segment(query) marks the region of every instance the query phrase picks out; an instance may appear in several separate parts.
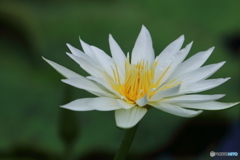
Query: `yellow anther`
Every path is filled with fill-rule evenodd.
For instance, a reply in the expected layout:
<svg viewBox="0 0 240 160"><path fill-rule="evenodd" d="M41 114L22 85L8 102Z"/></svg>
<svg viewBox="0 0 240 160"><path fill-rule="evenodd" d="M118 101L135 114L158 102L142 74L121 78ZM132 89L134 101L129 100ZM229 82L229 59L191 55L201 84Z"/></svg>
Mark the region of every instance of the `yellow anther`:
<svg viewBox="0 0 240 160"><path fill-rule="evenodd" d="M174 83L175 80L172 81L164 85L160 90L158 89L161 81L168 71L169 67L165 70L161 76L159 77L155 83L154 82L155 69L157 65L156 61L151 64L149 67L149 63L144 61L144 60L139 61L136 65L131 65L129 61L129 57L128 56L125 62L125 79L123 83L121 85L120 79L120 75L118 70L118 66L115 64L113 69L112 67L113 77L114 78L110 78L106 73L107 78L114 90L118 92L122 95L121 99L122 99L129 103L136 103L136 101L146 95L147 95L149 99L151 97L156 93L162 90L168 89L173 87L183 82Z"/></svg>

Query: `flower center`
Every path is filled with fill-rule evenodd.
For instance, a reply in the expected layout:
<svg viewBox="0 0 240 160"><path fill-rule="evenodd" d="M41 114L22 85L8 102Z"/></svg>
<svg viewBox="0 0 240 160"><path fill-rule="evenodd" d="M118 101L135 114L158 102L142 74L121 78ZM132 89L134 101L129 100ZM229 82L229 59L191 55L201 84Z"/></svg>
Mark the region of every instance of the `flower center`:
<svg viewBox="0 0 240 160"><path fill-rule="evenodd" d="M135 103L135 101L147 95L147 98L151 98L154 94L162 90L164 90L175 86L180 83L176 83L172 85L173 81L170 82L160 89L158 89L160 83L162 79L169 69L169 68L166 69L160 77L159 76L155 82L154 81L154 74L157 63L156 61L150 65L146 62L143 60L132 66L129 62L129 57L125 62L125 79L123 83L120 82L120 77L117 65L116 64L114 69L113 67L113 72L114 76L115 77L111 78L108 76L109 83L110 82L113 89L122 95L122 99L129 103Z"/></svg>
<svg viewBox="0 0 240 160"><path fill-rule="evenodd" d="M125 83L124 81L123 85L118 85L118 89L119 88L121 92L120 93L129 100L134 102L138 99L142 97L146 94L150 92L150 88L154 87L153 86L152 80L153 81L154 70L152 68L148 68L148 64L143 61L141 61L135 65L131 65L128 63L126 63L125 74Z"/></svg>

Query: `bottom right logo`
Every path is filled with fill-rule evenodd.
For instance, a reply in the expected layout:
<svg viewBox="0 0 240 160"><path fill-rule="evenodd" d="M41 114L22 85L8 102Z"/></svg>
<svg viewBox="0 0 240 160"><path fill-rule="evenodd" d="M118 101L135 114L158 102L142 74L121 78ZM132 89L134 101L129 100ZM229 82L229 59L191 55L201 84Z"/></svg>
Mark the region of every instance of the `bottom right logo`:
<svg viewBox="0 0 240 160"><path fill-rule="evenodd" d="M211 151L210 154L211 157L218 156L238 156L238 152L217 152Z"/></svg>

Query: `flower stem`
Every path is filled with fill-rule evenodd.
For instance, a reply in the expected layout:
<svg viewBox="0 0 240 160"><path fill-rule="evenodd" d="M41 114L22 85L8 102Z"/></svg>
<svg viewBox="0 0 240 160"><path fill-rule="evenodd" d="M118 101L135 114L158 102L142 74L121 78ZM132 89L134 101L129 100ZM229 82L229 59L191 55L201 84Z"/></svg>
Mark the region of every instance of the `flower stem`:
<svg viewBox="0 0 240 160"><path fill-rule="evenodd" d="M125 159L130 148L136 132L137 128L138 128L138 124L132 128L126 130L126 132L124 138L118 151L114 159L115 160L125 160Z"/></svg>

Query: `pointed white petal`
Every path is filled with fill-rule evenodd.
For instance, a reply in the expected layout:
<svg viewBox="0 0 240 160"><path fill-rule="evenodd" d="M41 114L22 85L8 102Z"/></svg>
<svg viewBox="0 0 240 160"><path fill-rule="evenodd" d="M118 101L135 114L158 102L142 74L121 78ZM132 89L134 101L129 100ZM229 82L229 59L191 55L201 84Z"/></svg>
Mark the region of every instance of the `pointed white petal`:
<svg viewBox="0 0 240 160"><path fill-rule="evenodd" d="M184 41L184 35L181 36L171 43L162 51L158 57L159 64L163 63L164 62L174 55L175 54L180 50Z"/></svg>
<svg viewBox="0 0 240 160"><path fill-rule="evenodd" d="M167 59L165 62L161 63L157 63L157 65L154 72L154 83L158 82L158 81L161 76L161 79L165 76L169 69L171 64L173 63L173 58L171 59ZM157 87L161 85L160 84L164 83L162 81L162 79L160 83Z"/></svg>
<svg viewBox="0 0 240 160"><path fill-rule="evenodd" d="M85 78L89 79L89 80L93 83L99 87L101 89L108 93L111 93L112 95L113 96L108 96L106 97L118 98L114 92L112 92L106 88L103 84L101 84L95 79L98 79L91 76L89 76ZM89 91L88 89L88 93L89 92L100 97L105 97L106 95L99 92Z"/></svg>
<svg viewBox="0 0 240 160"><path fill-rule="evenodd" d="M93 76L98 77L102 77L103 75L103 73L100 68L89 59L85 57L79 57L69 53L66 53L67 55L80 65L80 67L86 71L88 73Z"/></svg>
<svg viewBox="0 0 240 160"><path fill-rule="evenodd" d="M100 92L96 92L88 90L88 92L92 94L97 96L98 97L106 97L117 98L117 96L113 95L114 94L110 95L106 95L105 93Z"/></svg>
<svg viewBox="0 0 240 160"><path fill-rule="evenodd" d="M143 117L146 114L147 110L148 109L144 108L136 106L137 107L133 107L130 109L120 109L115 111L115 113L116 125L121 128L127 129L132 127L136 125Z"/></svg>
<svg viewBox="0 0 240 160"><path fill-rule="evenodd" d="M111 53L114 61L117 65L119 70L121 83L123 83L125 79L125 65L126 57L124 53L117 43L110 34L109 37L109 41Z"/></svg>
<svg viewBox="0 0 240 160"><path fill-rule="evenodd" d="M43 57L42 58L48 63L56 70L65 77L67 78L80 77L82 76L62 66L58 64Z"/></svg>
<svg viewBox="0 0 240 160"><path fill-rule="evenodd" d="M185 108L199 109L208 110L220 110L232 107L239 104L240 102L234 103L225 103L221 102L211 101L212 102L196 103L180 103L176 104L178 105Z"/></svg>
<svg viewBox="0 0 240 160"><path fill-rule="evenodd" d="M128 103L120 99L116 100L118 101L118 105L122 107L124 109L129 109L133 107L134 106L136 105L134 104Z"/></svg>
<svg viewBox="0 0 240 160"><path fill-rule="evenodd" d="M218 79L211 79L203 80L193 83L190 84L186 83L188 84L183 83L181 86L180 90L180 94L193 93L205 91L216 87L222 84L231 78L220 78Z"/></svg>
<svg viewBox="0 0 240 160"><path fill-rule="evenodd" d="M105 77L101 78L97 78L90 76L91 77L87 77L87 78L92 80L96 82L104 87L108 90L116 95L120 98L123 96L118 92L113 89L110 83L108 83L108 81Z"/></svg>
<svg viewBox="0 0 240 160"><path fill-rule="evenodd" d="M146 105L148 103L147 96L146 94L145 96L144 96L141 98L137 100L136 99L136 103L138 104L138 106L142 107Z"/></svg>
<svg viewBox="0 0 240 160"><path fill-rule="evenodd" d="M154 60L154 51L153 49L151 36L149 32L146 28L145 26L142 26L140 33L136 41L132 52L131 63L131 64L135 64L144 59L144 61L148 61L148 64L151 64Z"/></svg>
<svg viewBox="0 0 240 160"><path fill-rule="evenodd" d="M79 38L81 45L85 53L86 54L90 57L92 61L94 61L97 65L98 63L98 61L96 59L92 49L91 49L90 45L89 45L83 41Z"/></svg>
<svg viewBox="0 0 240 160"><path fill-rule="evenodd" d="M117 99L110 98L106 97L99 97L95 98L88 98L78 99L60 107L76 111L87 111L92 110L105 111L109 111L114 110L122 108L121 107L117 105Z"/></svg>
<svg viewBox="0 0 240 160"><path fill-rule="evenodd" d="M190 50L192 43L189 44L186 48L186 50L184 49L180 51L179 51L182 45L184 40L184 36L182 35L176 40L167 46L160 54L156 59L157 64L155 69L154 78L154 82L156 82L164 73L164 75L159 85L160 85L165 82L165 80L169 77L179 64L177 63L181 63L181 59L184 59L188 52L188 48ZM180 52L180 53L183 52L183 54L176 54ZM176 58L177 56L178 58L178 59ZM173 62L176 61L176 63Z"/></svg>
<svg viewBox="0 0 240 160"><path fill-rule="evenodd" d="M66 45L67 45L69 49L72 53L74 55L80 57L87 57L87 55L86 55L81 51L78 49L67 43Z"/></svg>
<svg viewBox="0 0 240 160"><path fill-rule="evenodd" d="M160 84L159 85L163 84L167 79L167 83L168 82L172 80L172 77L171 79L172 75L178 67L186 57L190 50L193 42L192 42L189 44L183 49L178 52L173 56L173 60L171 64L170 63L169 68L166 73L162 79Z"/></svg>
<svg viewBox="0 0 240 160"><path fill-rule="evenodd" d="M95 46L90 46L94 54L95 58L97 58L97 60L101 62L102 60L102 58L106 60L111 60L112 59L109 55L99 48ZM99 58L100 56L100 60Z"/></svg>
<svg viewBox="0 0 240 160"><path fill-rule="evenodd" d="M176 54L173 64L172 63L171 67L174 66L173 68L175 69L175 68L179 66L186 57L188 54L192 46L193 42L189 43L186 47L182 49L178 52Z"/></svg>
<svg viewBox="0 0 240 160"><path fill-rule="evenodd" d="M222 67L225 62L220 62L220 63L208 65L195 70L191 72L185 74L181 76L178 80L178 81L182 81L186 83L192 83L205 79L209 77Z"/></svg>
<svg viewBox="0 0 240 160"><path fill-rule="evenodd" d="M170 98L168 98L161 100L161 102L170 103L200 103L204 102L213 101L221 98L225 96L224 94L218 94L214 95L186 95L178 96Z"/></svg>
<svg viewBox="0 0 240 160"><path fill-rule="evenodd" d="M98 98L94 98L90 101L88 101L87 105L94 109L95 110L102 111L106 111L117 110L122 108L119 104L118 106L118 102L117 99L106 97L96 97Z"/></svg>
<svg viewBox="0 0 240 160"><path fill-rule="evenodd" d="M104 69L111 78L115 77L114 76L112 69L113 67L114 69L114 64L112 58L108 55L102 50L94 46L91 46L91 48L94 52L95 57L97 60L100 66Z"/></svg>
<svg viewBox="0 0 240 160"><path fill-rule="evenodd" d="M179 93L180 87L182 85L178 85L176 86L171 88L161 91L158 92L151 97L149 101L154 102L152 101L157 101L165 97L167 97L175 95Z"/></svg>
<svg viewBox="0 0 240 160"><path fill-rule="evenodd" d="M188 110L180 107L176 105L165 103L156 102L149 104L156 108L168 113L179 116L184 117L193 117L198 115L203 112L201 110L197 111L193 110Z"/></svg>
<svg viewBox="0 0 240 160"><path fill-rule="evenodd" d="M182 63L175 72L174 75L174 76L178 76L183 74L186 73L190 72L197 69L203 65L209 57L213 51L214 49L214 47L211 48L205 51L200 52L194 55Z"/></svg>
<svg viewBox="0 0 240 160"><path fill-rule="evenodd" d="M86 104L93 99L95 98L81 98L83 99L78 99L71 102L67 104L60 106L60 107L75 111L89 111L94 109L92 108L88 105Z"/></svg>
<svg viewBox="0 0 240 160"><path fill-rule="evenodd" d="M114 98L117 97L113 94L109 92L106 91L108 90L103 90L103 89L99 87L95 84L89 80L84 77L79 77L77 78L71 78L62 80L62 82L63 82L78 88L83 89L90 92L100 94L107 97L112 97Z"/></svg>
<svg viewBox="0 0 240 160"><path fill-rule="evenodd" d="M99 83L98 78L93 77L91 76L87 76L86 78L95 84L100 88L104 90L105 90L109 91L107 89L103 84Z"/></svg>

